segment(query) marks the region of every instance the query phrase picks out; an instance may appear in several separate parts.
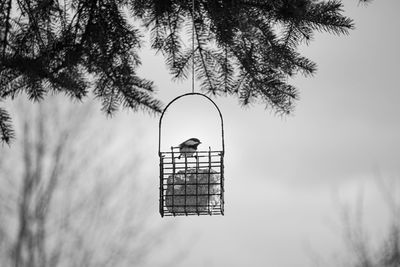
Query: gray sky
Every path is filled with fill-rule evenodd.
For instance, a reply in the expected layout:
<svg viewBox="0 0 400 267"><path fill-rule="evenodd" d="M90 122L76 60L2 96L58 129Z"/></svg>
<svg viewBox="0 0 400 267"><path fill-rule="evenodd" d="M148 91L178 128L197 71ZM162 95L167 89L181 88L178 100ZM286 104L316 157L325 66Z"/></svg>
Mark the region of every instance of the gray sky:
<svg viewBox="0 0 400 267"><path fill-rule="evenodd" d="M400 24L400 0L374 1L367 7L357 5L357 0L345 0L346 15L354 19L357 28L347 36L335 36L327 34L317 34L309 46L302 49L303 53L318 64L318 71L313 78L298 77L292 81L300 91L300 99L292 116L281 118L259 106L246 109L240 108L235 98L219 98L215 99L223 114L225 123L226 169L226 215L222 217L194 217L160 218L158 214L158 159L157 152L158 130L158 118L149 118L141 114L132 114L132 123L141 127L143 135L144 158L148 158L144 177L153 177L149 183L153 183L155 220L166 227L171 223L179 225L178 234L167 241L171 245L164 253L170 253L176 249L176 244L184 244L191 249L183 266L258 266L297 267L310 266L314 253L330 261L343 249L339 217L340 203L354 204L358 196L363 192L365 212L365 222L373 237L379 238L383 235L387 214L375 180L378 172L384 177L400 179L400 108L399 102L400 38L399 34ZM210 146L214 148L220 146L220 132L218 118L213 107L208 102L188 99L172 107L166 117L163 140L165 147L178 144L187 138L196 136L203 140L203 148ZM144 49L142 56L143 65L140 70L144 76L155 81L160 98L166 103L181 94L192 91L190 82L172 83L161 57L153 57L154 52Z"/></svg>

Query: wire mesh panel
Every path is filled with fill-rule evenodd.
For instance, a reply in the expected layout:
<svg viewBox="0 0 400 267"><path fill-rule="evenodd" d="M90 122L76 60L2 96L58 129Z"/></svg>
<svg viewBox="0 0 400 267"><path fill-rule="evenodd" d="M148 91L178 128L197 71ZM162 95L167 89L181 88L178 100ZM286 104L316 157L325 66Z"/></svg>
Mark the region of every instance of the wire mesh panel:
<svg viewBox="0 0 400 267"><path fill-rule="evenodd" d="M187 157L183 152L182 154L173 147L170 152L161 152L160 161L160 212L161 216L196 215L223 215L224 211L224 176L223 151L197 151L193 157Z"/></svg>

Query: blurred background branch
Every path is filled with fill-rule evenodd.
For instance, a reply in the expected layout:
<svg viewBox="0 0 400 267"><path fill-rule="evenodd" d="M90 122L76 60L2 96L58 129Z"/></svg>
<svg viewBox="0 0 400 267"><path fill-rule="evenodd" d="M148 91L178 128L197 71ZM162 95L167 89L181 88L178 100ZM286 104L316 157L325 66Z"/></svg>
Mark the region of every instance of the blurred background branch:
<svg viewBox="0 0 400 267"><path fill-rule="evenodd" d="M33 104L25 99L20 98L14 107L16 120L21 138L11 147L2 147L0 162L0 259L4 266L26 267L69 266L145 266L151 254L171 232L169 227L165 228L151 222L153 213L149 209L150 195L145 183L138 179L141 168L142 158L130 149L138 145L140 138L136 135L135 141L120 138L116 131L118 119L108 120L94 115L94 103L88 103L79 105L66 103L59 97L52 97L48 100Z"/></svg>
<svg viewBox="0 0 400 267"><path fill-rule="evenodd" d="M356 267L400 267L400 200L398 192L400 185L397 179L393 178L385 178L376 172L375 184L387 209L388 218L386 226L379 232L384 234L376 235L369 226L364 214L367 210L365 206L364 193L364 189L361 187L358 193L357 198L354 204L345 203L340 204L340 221L339 228L335 228L335 234L342 233L342 251L335 254L335 259L330 259L311 250L311 260L314 266L333 266ZM381 218L383 222L386 218Z"/></svg>

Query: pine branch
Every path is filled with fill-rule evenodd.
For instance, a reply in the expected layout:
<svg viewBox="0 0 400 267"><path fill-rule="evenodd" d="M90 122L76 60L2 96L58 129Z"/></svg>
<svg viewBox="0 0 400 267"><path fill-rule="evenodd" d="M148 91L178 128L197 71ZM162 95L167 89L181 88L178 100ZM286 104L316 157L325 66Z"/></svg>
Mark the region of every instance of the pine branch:
<svg viewBox="0 0 400 267"><path fill-rule="evenodd" d="M216 90L213 83L212 74L210 70L208 68L203 51L200 46L195 50L198 50L199 57L201 61L201 69L204 74L206 81L206 82L208 86L206 88L210 91L214 93L215 93Z"/></svg>
<svg viewBox="0 0 400 267"><path fill-rule="evenodd" d="M287 27L286 31L284 32L283 43L286 46L292 47L296 45L296 43L290 42L292 39L296 39L297 38L293 38L293 34L294 28L295 27L293 22L290 22L288 26Z"/></svg>
<svg viewBox="0 0 400 267"><path fill-rule="evenodd" d="M108 115L112 115L117 109L119 100L116 94L117 90L114 88L112 83L114 78L109 75L111 74L105 74L100 77L99 77L95 83L95 88L94 92L97 98L101 99L102 105L102 106L101 110L107 114Z"/></svg>
<svg viewBox="0 0 400 267"><path fill-rule="evenodd" d="M272 11L274 7L273 6L273 1L266 1L248 0L240 0L239 2L241 6L246 7L255 8L262 11L267 12Z"/></svg>
<svg viewBox="0 0 400 267"><path fill-rule="evenodd" d="M249 104L252 97L260 96L265 102L270 103L271 106L283 113L289 112L292 108L289 103L291 103L290 99L296 99L296 89L287 85L281 81L284 78L278 72L268 67L261 69L257 66L260 66L253 55L252 49L247 48L243 41L243 47L239 46L233 52L240 63L241 67L242 75L246 77L241 83L241 88L238 88L243 105Z"/></svg>
<svg viewBox="0 0 400 267"><path fill-rule="evenodd" d="M251 102L253 97L254 97L252 88L250 87L252 86L246 86L246 82L247 78L246 76L242 76L244 77L242 81L243 82L243 86L241 86L239 92L239 99L241 102L242 106L248 106Z"/></svg>
<svg viewBox="0 0 400 267"><path fill-rule="evenodd" d="M221 71L223 83L224 92L227 93L232 91L233 85L233 79L234 69L231 63L230 62L228 54L228 48L224 46L224 52L223 56L219 58L219 63L221 67Z"/></svg>
<svg viewBox="0 0 400 267"><path fill-rule="evenodd" d="M102 99L102 110L111 116L117 109L120 103L125 107L135 110L139 110L140 109L155 112L162 112L160 101L153 99L150 94L154 91L153 83L137 77L133 73L128 76L122 76L118 75L118 68L130 68L126 66L121 66L110 70L110 72L105 72L103 76L99 78L97 82L96 81L95 93L98 98Z"/></svg>
<svg viewBox="0 0 400 267"><path fill-rule="evenodd" d="M3 143L10 144L12 138L13 139L15 135L13 128L12 130L11 118L7 112L7 111L1 108L0 109L0 142Z"/></svg>
<svg viewBox="0 0 400 267"><path fill-rule="evenodd" d="M144 109L159 112L161 105L153 96L154 87L152 83L137 76L135 70L140 64L139 51L142 41L142 34L131 25L125 14L126 6L131 10L129 19L139 19L151 33L151 47L163 53L174 79L187 78L191 60L195 59L195 67L198 77L202 80L201 88L209 93L235 94L244 104L258 100L281 112L290 111L297 96L297 90L286 82L289 77L299 73L306 76L314 73L316 69L315 63L298 54L298 46L311 40L316 30L336 34L346 34L354 27L353 21L343 15L342 0L315 1L311 0L293 0L269 1L249 0L195 1L194 13L191 1L159 0L137 0L123 1L101 0L91 1L75 0L63 5L58 1L2 0L0 5L2 25L0 73L0 98L13 97L22 92L26 92L32 100L40 100L50 90L62 92L75 99L82 99L91 87L86 78L95 76L94 90L97 97L101 99L105 113L112 113L121 105L135 110ZM184 48L181 39L187 35L182 26L191 25L193 20L195 25L194 30L196 45L195 52ZM15 3L16 14L11 10L10 3ZM360 4L369 0L359 0Z"/></svg>
<svg viewBox="0 0 400 267"><path fill-rule="evenodd" d="M359 3L367 5L368 4L372 2L374 0L359 0Z"/></svg>
<svg viewBox="0 0 400 267"><path fill-rule="evenodd" d="M176 58L175 62L167 62L170 67L171 74L173 75L175 79L187 78L191 64L191 60L195 54L198 49L197 47L193 52L192 49L188 49Z"/></svg>
<svg viewBox="0 0 400 267"><path fill-rule="evenodd" d="M88 89L88 84L84 78L83 74L76 68L71 68L60 71L54 75L49 76L48 80L55 91L66 93L65 94L73 99L81 100L85 96L86 96L88 92L87 87Z"/></svg>
<svg viewBox="0 0 400 267"><path fill-rule="evenodd" d="M247 78L248 78L246 73L243 72L242 71L233 83L233 93L238 94L243 86L244 83Z"/></svg>
<svg viewBox="0 0 400 267"><path fill-rule="evenodd" d="M310 28L320 31L324 31L335 34L348 34L348 30L355 28L352 20L341 15L343 4L338 0L329 0L331 1L318 3L312 6L308 11L305 16L306 21L310 23Z"/></svg>
<svg viewBox="0 0 400 267"><path fill-rule="evenodd" d="M162 51L163 45L164 47L165 34L166 30L161 28L160 22L156 18L154 25L151 30L150 35L151 33L151 48L152 48L158 51L156 52Z"/></svg>
<svg viewBox="0 0 400 267"><path fill-rule="evenodd" d="M6 48L8 44L7 39L9 33L10 27L10 16L12 4L12 0L9 0L7 6L7 8L5 20L5 29L3 39L3 45L2 56L3 60L5 58ZM3 4L2 7L4 8Z"/></svg>
<svg viewBox="0 0 400 267"><path fill-rule="evenodd" d="M181 43L178 35L178 31L180 26L180 20L179 13L182 9L180 8L171 16L174 16L174 19L172 21L170 15L168 15L168 25L170 34L165 38L165 40L163 48L164 52L167 53L169 62L170 61L175 62L176 60L177 55L181 49Z"/></svg>
<svg viewBox="0 0 400 267"><path fill-rule="evenodd" d="M202 45L204 45L204 41L206 38L201 36L201 28L195 23L194 31L195 35L195 38L197 42L197 46L196 51L198 51L198 53L201 63L201 69L205 77L207 85L208 90L214 93L215 93L216 90L212 80L212 76L211 72L208 68L203 51Z"/></svg>

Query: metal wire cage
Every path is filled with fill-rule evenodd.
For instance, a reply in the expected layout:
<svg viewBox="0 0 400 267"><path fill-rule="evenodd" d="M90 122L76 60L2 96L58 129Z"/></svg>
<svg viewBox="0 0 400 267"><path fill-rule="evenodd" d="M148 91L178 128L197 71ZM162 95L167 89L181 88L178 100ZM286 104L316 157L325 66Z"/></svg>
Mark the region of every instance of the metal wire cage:
<svg viewBox="0 0 400 267"><path fill-rule="evenodd" d="M162 217L167 216L209 215L224 215L224 140L223 117L217 105L208 96L198 93L188 93L175 98L165 108L160 118L159 125L159 135L160 185L159 189L160 193L159 206L159 210ZM221 126L221 138L222 150L212 150L210 146L209 149L204 151L196 151L193 156L187 156L184 153L182 158L178 147L171 147L169 151L161 151L162 121L165 113L171 104L181 98L189 95L193 95L205 97L212 103L219 113Z"/></svg>

